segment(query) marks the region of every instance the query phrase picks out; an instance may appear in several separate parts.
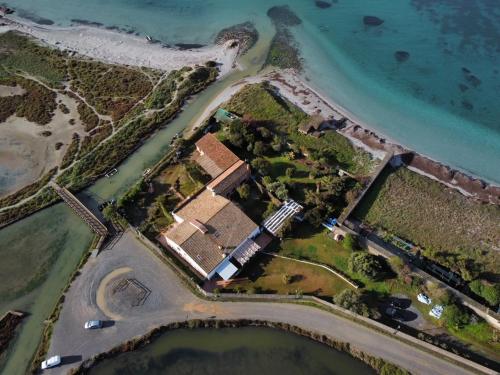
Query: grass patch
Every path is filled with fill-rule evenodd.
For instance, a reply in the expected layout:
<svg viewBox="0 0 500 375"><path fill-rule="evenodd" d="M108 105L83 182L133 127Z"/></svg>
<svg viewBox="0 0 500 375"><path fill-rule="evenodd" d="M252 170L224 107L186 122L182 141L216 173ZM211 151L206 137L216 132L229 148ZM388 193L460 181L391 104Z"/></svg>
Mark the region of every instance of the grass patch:
<svg viewBox="0 0 500 375"><path fill-rule="evenodd" d="M497 274L500 267L500 258L493 248L500 243L500 208L492 205L481 204L464 196L458 192L430 179L404 168L393 170L387 168L354 212L354 216L371 225L397 235L425 249L425 255L459 273L464 266L463 261L470 260L478 266L481 272Z"/></svg>
<svg viewBox="0 0 500 375"><path fill-rule="evenodd" d="M339 278L334 276L326 270L321 268L287 259L279 258L264 254L259 254L252 259L240 276L243 280L235 284L231 284L232 288L238 287L245 291L250 290L265 293L290 294L308 294L315 295L329 299L336 294L350 286ZM284 275L289 275L289 282L284 283Z"/></svg>

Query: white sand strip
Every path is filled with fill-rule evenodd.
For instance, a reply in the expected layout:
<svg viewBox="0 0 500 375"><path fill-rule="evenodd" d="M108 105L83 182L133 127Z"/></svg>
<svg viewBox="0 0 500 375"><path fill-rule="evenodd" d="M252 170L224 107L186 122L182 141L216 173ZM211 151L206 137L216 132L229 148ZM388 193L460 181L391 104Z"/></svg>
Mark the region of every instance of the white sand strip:
<svg viewBox="0 0 500 375"><path fill-rule="evenodd" d="M41 26L29 21L10 16L4 19L8 25L0 26L0 33L10 30L16 30L28 34L49 45L63 50L67 50L105 62L118 64L148 67L168 71L180 68L187 65L202 64L210 60L220 63L221 75L225 75L235 67L235 61L238 48L229 48L233 41L228 41L223 45L214 45L195 49L183 50L165 47L158 43L151 43L144 37L123 33L116 31L87 26L65 27Z"/></svg>

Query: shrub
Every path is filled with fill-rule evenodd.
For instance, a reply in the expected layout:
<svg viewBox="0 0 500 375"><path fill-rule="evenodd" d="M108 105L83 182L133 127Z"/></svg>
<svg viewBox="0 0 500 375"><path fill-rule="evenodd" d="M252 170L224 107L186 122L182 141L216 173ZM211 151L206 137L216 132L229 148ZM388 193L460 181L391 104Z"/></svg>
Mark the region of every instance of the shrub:
<svg viewBox="0 0 500 375"><path fill-rule="evenodd" d="M342 242L342 246L347 250L352 251L356 250L359 248L357 236L350 233L347 233L344 238Z"/></svg>
<svg viewBox="0 0 500 375"><path fill-rule="evenodd" d="M367 305L363 301L362 295L360 292L350 289L345 289L334 297L334 303L357 314L368 317L369 315L369 309Z"/></svg>
<svg viewBox="0 0 500 375"><path fill-rule="evenodd" d="M77 110L80 116L80 119L84 125L87 132L95 128L99 123L99 118L90 107L87 106L84 102L80 102L77 107Z"/></svg>
<svg viewBox="0 0 500 375"><path fill-rule="evenodd" d="M371 280L380 280L384 276L385 272L385 266L381 259L381 258L365 252L355 252L351 254L348 263L348 268L350 272L357 273Z"/></svg>
<svg viewBox="0 0 500 375"><path fill-rule="evenodd" d="M80 139L78 133L73 133L72 140L72 141L68 147L64 155L60 165L61 169L67 168L73 161L78 151Z"/></svg>
<svg viewBox="0 0 500 375"><path fill-rule="evenodd" d="M468 312L463 307L456 304L452 304L445 307L443 313L442 318L448 327L452 328L459 329L463 327L468 324L470 320L470 316Z"/></svg>
<svg viewBox="0 0 500 375"><path fill-rule="evenodd" d="M380 370L380 375L409 375L411 374L407 371L397 366L390 363L384 363Z"/></svg>
<svg viewBox="0 0 500 375"><path fill-rule="evenodd" d="M236 189L239 196L242 200L247 200L250 194L250 187L247 183L243 184Z"/></svg>
<svg viewBox="0 0 500 375"><path fill-rule="evenodd" d="M492 306L497 306L500 302L500 284L496 283L497 284L490 285L485 282L481 280L477 279L469 283L469 286L472 292L479 296L483 298Z"/></svg>
<svg viewBox="0 0 500 375"><path fill-rule="evenodd" d="M267 146L261 141L258 141L254 143L253 149L253 153L258 156L262 156L262 155L266 154L267 150Z"/></svg>
<svg viewBox="0 0 500 375"><path fill-rule="evenodd" d="M263 158L260 157L253 160L252 159L251 166L255 169L256 169L258 173L264 176L269 174L270 166L271 166L269 161Z"/></svg>

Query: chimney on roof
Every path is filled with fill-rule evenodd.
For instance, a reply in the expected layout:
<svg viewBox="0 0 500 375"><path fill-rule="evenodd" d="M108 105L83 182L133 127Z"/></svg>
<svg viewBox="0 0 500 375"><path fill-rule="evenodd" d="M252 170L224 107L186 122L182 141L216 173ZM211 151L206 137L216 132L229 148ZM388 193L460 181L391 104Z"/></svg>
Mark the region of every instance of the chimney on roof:
<svg viewBox="0 0 500 375"><path fill-rule="evenodd" d="M190 221L190 224L193 226L203 234L205 234L209 231L208 230L205 225L204 225L199 221L195 219L194 219Z"/></svg>

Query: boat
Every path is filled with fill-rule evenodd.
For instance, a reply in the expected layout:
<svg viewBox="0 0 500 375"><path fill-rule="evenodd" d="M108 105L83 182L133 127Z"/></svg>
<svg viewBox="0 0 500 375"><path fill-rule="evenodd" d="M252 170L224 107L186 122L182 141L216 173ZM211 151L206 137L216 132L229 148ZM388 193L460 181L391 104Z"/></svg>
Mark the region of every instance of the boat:
<svg viewBox="0 0 500 375"><path fill-rule="evenodd" d="M151 168L148 168L144 170L142 176L145 177L151 172Z"/></svg>
<svg viewBox="0 0 500 375"><path fill-rule="evenodd" d="M112 169L105 174L105 177L109 178L116 174L119 171L115 168Z"/></svg>
<svg viewBox="0 0 500 375"><path fill-rule="evenodd" d="M150 43L154 42L153 41L153 38L151 36L147 35L146 36L146 40Z"/></svg>

